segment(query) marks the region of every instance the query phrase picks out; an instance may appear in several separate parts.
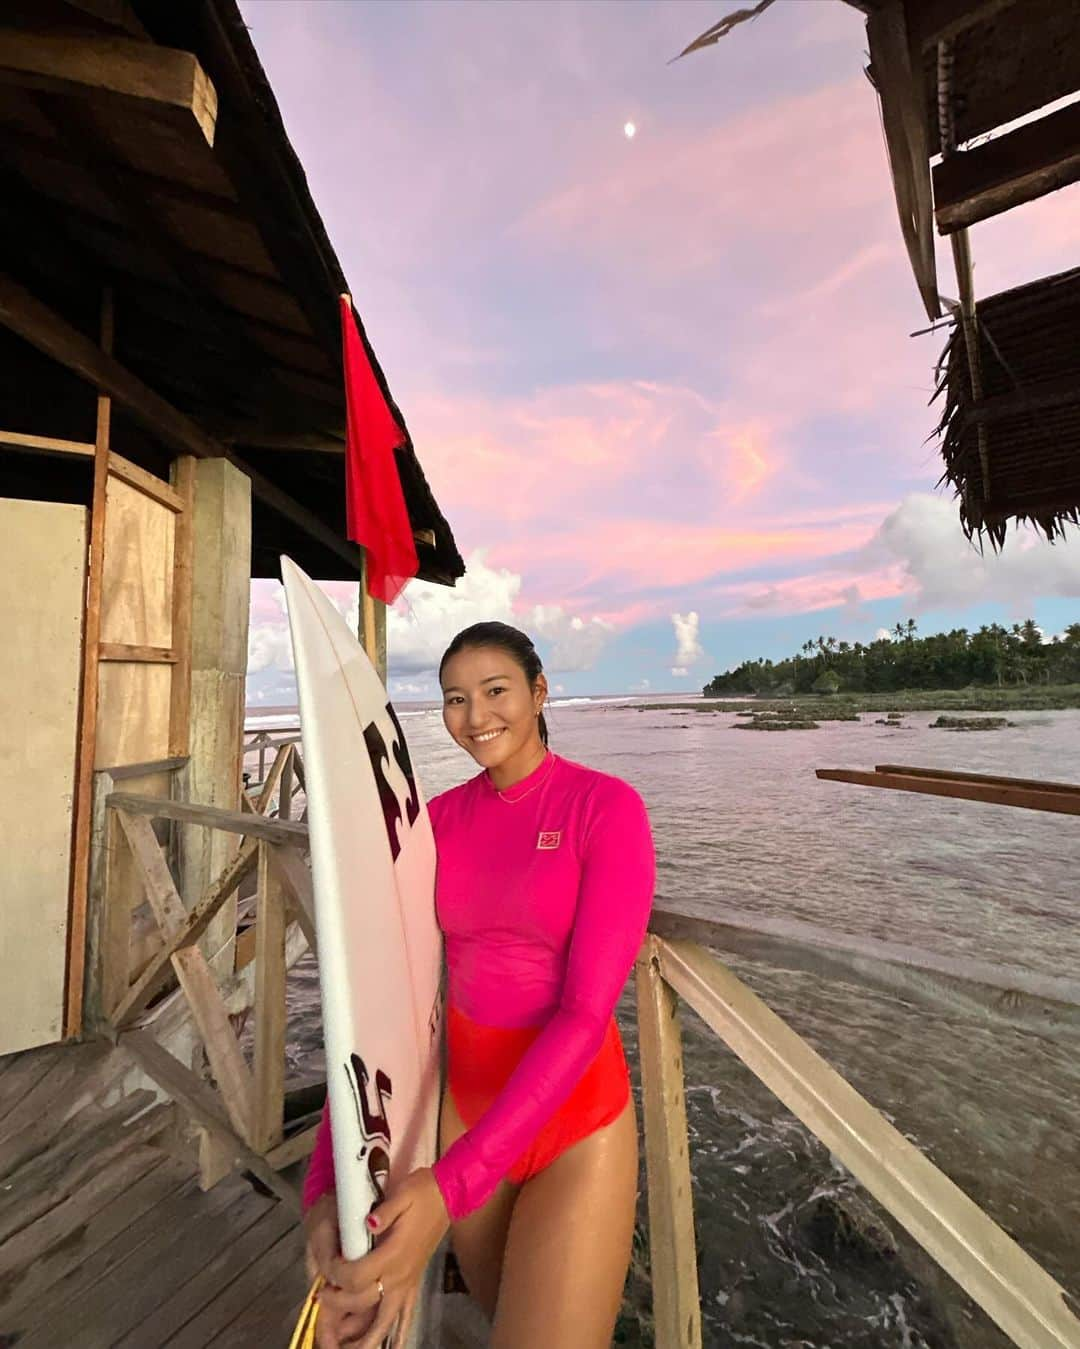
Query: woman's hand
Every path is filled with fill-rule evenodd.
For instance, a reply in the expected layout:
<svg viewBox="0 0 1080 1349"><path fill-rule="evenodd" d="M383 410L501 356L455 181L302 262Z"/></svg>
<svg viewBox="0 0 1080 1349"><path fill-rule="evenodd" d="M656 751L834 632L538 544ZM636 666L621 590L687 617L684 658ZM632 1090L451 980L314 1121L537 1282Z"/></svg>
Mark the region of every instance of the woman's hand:
<svg viewBox="0 0 1080 1349"><path fill-rule="evenodd" d="M320 1197L303 1216L307 1240L305 1260L309 1282L313 1283L318 1274L329 1282L332 1268L341 1258L336 1195L334 1191L329 1191ZM319 1349L339 1349L343 1346L356 1344L356 1339L371 1325L372 1313L368 1311L359 1316L334 1310L323 1305L324 1288L318 1295L319 1311L316 1322L316 1344Z"/></svg>
<svg viewBox="0 0 1080 1349"><path fill-rule="evenodd" d="M376 1249L359 1260L349 1262L337 1256L331 1260L325 1288L319 1293L320 1321L327 1312L330 1332L347 1317L349 1334L367 1318L371 1322L356 1343L356 1349L378 1349L400 1317L402 1321L399 1339L404 1340L414 1309L420 1280L427 1265L450 1225L443 1198L429 1167L411 1173L367 1220L376 1234ZM353 1344L354 1340L328 1339L324 1349L338 1349L338 1344Z"/></svg>

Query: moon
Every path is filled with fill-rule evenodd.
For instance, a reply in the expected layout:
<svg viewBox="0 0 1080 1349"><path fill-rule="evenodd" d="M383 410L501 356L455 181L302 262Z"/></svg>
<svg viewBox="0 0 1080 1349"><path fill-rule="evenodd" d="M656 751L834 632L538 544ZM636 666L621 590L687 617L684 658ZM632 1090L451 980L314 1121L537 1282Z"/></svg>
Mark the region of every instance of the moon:
<svg viewBox="0 0 1080 1349"><path fill-rule="evenodd" d="M628 140L632 140L636 134L637 129L635 123L631 121L627 121L624 125L623 131L625 136Z"/></svg>

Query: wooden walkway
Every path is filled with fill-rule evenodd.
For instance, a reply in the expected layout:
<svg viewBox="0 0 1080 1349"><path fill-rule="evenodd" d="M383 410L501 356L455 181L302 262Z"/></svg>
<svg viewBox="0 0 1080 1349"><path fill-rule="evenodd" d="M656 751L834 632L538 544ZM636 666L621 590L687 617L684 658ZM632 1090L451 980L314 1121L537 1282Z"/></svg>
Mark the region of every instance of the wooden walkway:
<svg viewBox="0 0 1080 1349"><path fill-rule="evenodd" d="M158 1349L227 1349L285 1349L305 1289L302 1234L296 1214L234 1173L206 1193L200 1191L195 1166L167 1150L179 1118L172 1103L156 1103L148 1090L120 1096L120 1079L132 1069L128 1055L105 1044L52 1047L0 1059L0 1349L17 1344L20 1349Z"/></svg>

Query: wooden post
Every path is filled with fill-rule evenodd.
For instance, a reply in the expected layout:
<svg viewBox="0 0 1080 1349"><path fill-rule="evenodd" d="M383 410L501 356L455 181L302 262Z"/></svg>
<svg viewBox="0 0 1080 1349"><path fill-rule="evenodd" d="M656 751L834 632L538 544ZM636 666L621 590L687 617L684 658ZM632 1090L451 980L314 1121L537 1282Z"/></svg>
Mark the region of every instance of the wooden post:
<svg viewBox="0 0 1080 1349"><path fill-rule="evenodd" d="M288 755L282 769L279 788L278 818L282 820L289 820L291 816L291 802L294 788L293 781L293 763L295 752L295 745L288 745Z"/></svg>
<svg viewBox="0 0 1080 1349"><path fill-rule="evenodd" d="M259 846L258 903L256 925L255 1014L255 1091L252 1144L255 1150L264 1154L281 1143L283 1135L286 1015L285 916L285 896L277 871L271 864L270 849L276 846L262 841Z"/></svg>
<svg viewBox="0 0 1080 1349"><path fill-rule="evenodd" d="M658 956L659 940L648 935L636 967L637 1004L644 1113L650 1242L650 1264L657 1349L701 1349L702 1339L680 1027L676 995L661 976Z"/></svg>
<svg viewBox="0 0 1080 1349"><path fill-rule="evenodd" d="M193 523L195 460L193 456L183 456L175 460L172 469L172 484L184 502L184 509L175 516L173 561L171 647L177 657L171 674L169 748L169 757L182 757L188 755L190 734L192 603Z"/></svg>
<svg viewBox="0 0 1080 1349"><path fill-rule="evenodd" d="M379 671L379 657L376 627L376 600L369 594L368 583L368 573L367 550L363 551L359 596L359 629L358 634L367 655L373 666Z"/></svg>
<svg viewBox="0 0 1080 1349"><path fill-rule="evenodd" d="M100 393L97 399L94 458L94 473L84 628L80 723L76 760L74 836L68 930L68 963L65 998L64 1037L73 1038L81 1033L85 978L86 929L98 691L98 666L105 532L105 518L111 424L111 397ZM100 332L101 350L111 356L114 332L113 290L107 286L102 293Z"/></svg>

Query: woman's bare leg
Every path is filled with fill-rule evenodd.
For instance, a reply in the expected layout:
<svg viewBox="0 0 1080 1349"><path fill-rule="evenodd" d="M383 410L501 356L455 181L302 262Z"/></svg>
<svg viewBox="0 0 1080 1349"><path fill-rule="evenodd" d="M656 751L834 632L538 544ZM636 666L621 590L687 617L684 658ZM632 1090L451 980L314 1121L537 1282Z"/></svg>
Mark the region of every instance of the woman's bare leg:
<svg viewBox="0 0 1080 1349"><path fill-rule="evenodd" d="M503 1180L486 1204L451 1227L451 1246L471 1295L478 1303L490 1321L494 1316L503 1264L504 1251L514 1204L519 1188ZM440 1155L467 1130L447 1090L444 1094L440 1122Z"/></svg>
<svg viewBox="0 0 1080 1349"><path fill-rule="evenodd" d="M632 1100L616 1121L579 1142L521 1188L511 1212L490 1349L610 1349L630 1259L635 1217L638 1168L637 1124Z"/></svg>

